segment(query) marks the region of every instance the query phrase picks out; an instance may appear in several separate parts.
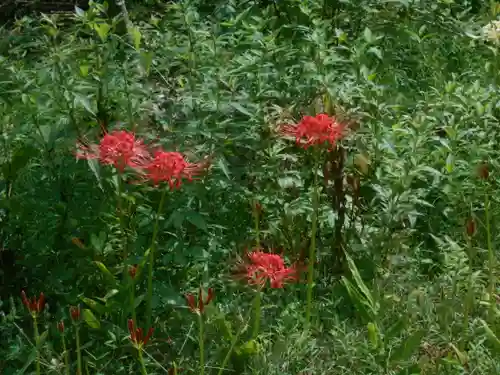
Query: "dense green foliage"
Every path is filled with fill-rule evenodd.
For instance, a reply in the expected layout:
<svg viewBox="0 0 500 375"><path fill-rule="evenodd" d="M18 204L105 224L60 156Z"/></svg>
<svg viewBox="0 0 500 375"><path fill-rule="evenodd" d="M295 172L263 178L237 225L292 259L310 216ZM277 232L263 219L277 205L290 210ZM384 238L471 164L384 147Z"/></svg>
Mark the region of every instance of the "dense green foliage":
<svg viewBox="0 0 500 375"><path fill-rule="evenodd" d="M498 173L500 134L500 33L483 29L500 11L496 2L403 0L360 0L206 1L184 0L165 4L136 2L108 11L107 4L91 3L87 11L22 18L0 30L1 221L0 278L0 374L70 374L81 364L83 374L138 374L175 373L200 374L198 322L204 322L204 374L500 374L500 314L497 304L496 222L500 216ZM95 160L75 160L76 142L98 143L104 131L133 130L145 143L184 153L189 161L211 163L201 177L174 190L137 181L129 170L123 175ZM306 317L307 276L282 288L265 288L258 305L253 288L232 276L240 257L257 244L284 255L288 264L310 265L310 248L317 250L311 323ZM320 112L333 116L349 127L345 137L329 151L305 150L279 134L277 127ZM137 313L138 326L147 327L150 302L154 335L141 352L131 345L126 319ZM200 284L216 293L199 320L186 305L185 293L196 293ZM48 304L33 320L21 300L21 289L30 297L44 292ZM148 260L155 247L152 299L148 297ZM138 263L134 301L127 269ZM71 325L69 306L81 305L81 320ZM258 308L262 321L256 335L253 314ZM63 336L57 325L62 319L66 324ZM157 211L166 190L164 209Z"/></svg>

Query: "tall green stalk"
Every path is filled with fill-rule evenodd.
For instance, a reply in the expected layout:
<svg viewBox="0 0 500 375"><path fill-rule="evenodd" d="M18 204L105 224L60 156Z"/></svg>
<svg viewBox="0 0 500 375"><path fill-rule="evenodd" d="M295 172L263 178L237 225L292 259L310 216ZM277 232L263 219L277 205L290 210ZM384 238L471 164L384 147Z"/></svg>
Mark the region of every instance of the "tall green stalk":
<svg viewBox="0 0 500 375"><path fill-rule="evenodd" d="M486 191L485 196L485 216L487 236L488 258L489 284L488 288L489 294L489 300L490 304L489 315L490 322L494 322L495 312L495 275L494 271L496 262L495 255L492 243L491 232L491 226L489 208L490 204L488 191Z"/></svg>
<svg viewBox="0 0 500 375"><path fill-rule="evenodd" d="M77 323L75 324L76 336L76 342L77 362L77 375L82 375L82 364L81 353L80 336L79 332L80 330L79 323Z"/></svg>
<svg viewBox="0 0 500 375"><path fill-rule="evenodd" d="M233 336L232 339L230 347L220 367L217 375L221 375L224 373L225 367L229 361L239 339L241 335L245 330L251 318L251 314L252 312L253 311L249 310L247 315L244 320L244 324L242 324L236 335Z"/></svg>
<svg viewBox="0 0 500 375"><path fill-rule="evenodd" d="M254 322L252 334L252 339L256 339L258 336L260 330L261 312L261 302L262 298L260 289L258 289L255 294L253 306L254 310Z"/></svg>
<svg viewBox="0 0 500 375"><path fill-rule="evenodd" d="M306 322L306 327L309 327L311 318L312 305L314 281L314 268L316 257L316 240L317 224L319 205L318 171L319 165L319 150L315 150L316 153L315 158L315 165L313 194L312 200L313 208L312 222L310 247L309 252L308 267L307 290Z"/></svg>
<svg viewBox="0 0 500 375"><path fill-rule="evenodd" d="M63 354L65 365L65 375L70 375L69 358L69 351L68 353L66 342L65 335L63 332L62 337Z"/></svg>
<svg viewBox="0 0 500 375"><path fill-rule="evenodd" d="M152 310L153 276L153 271L156 242L157 237L159 229L159 223L165 200L168 187L166 187L162 193L156 216L151 243L149 250L148 282L147 307L147 320L146 329L149 329L151 327L152 315Z"/></svg>
<svg viewBox="0 0 500 375"><path fill-rule="evenodd" d="M261 311L261 302L262 298L260 289L257 289L254 299L253 307L254 311L254 324L252 334L252 339L257 339L260 329ZM259 249L260 247L260 218L258 204L257 202L253 202L252 206L254 219L256 248Z"/></svg>
<svg viewBox="0 0 500 375"><path fill-rule="evenodd" d="M198 316L199 328L199 335L198 339L199 343L200 368L200 372L199 373L200 375L204 375L205 366L204 349L204 325L203 314L199 312Z"/></svg>
<svg viewBox="0 0 500 375"><path fill-rule="evenodd" d="M36 359L35 363L36 369L36 375L40 375L41 372L40 367L41 358L40 351L40 339L37 322L37 318L36 314L33 314L34 335L36 348Z"/></svg>
<svg viewBox="0 0 500 375"><path fill-rule="evenodd" d="M464 306L463 321L463 339L461 349L464 350L466 346L468 340L469 322L470 311L474 305L473 272L473 249L472 240L470 236L467 238L467 242L469 261L469 275L467 289L467 293Z"/></svg>
<svg viewBox="0 0 500 375"><path fill-rule="evenodd" d="M134 322L137 322L136 316L135 305L135 282L134 278L130 277L131 281L130 292L130 300L132 312L132 318Z"/></svg>
<svg viewBox="0 0 500 375"><path fill-rule="evenodd" d="M145 365L142 353L142 348L138 348L138 358L141 368L141 374L143 375L147 375L147 371Z"/></svg>

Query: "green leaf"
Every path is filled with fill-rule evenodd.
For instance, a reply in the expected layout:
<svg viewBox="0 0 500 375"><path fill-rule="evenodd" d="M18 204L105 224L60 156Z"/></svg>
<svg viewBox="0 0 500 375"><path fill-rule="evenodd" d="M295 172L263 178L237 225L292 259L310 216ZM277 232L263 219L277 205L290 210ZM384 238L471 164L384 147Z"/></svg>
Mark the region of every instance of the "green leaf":
<svg viewBox="0 0 500 375"><path fill-rule="evenodd" d="M396 362L401 362L409 360L410 358L419 347L424 336L425 332L424 330L418 330L409 337L402 342L400 346L392 350L391 355L389 361L394 364Z"/></svg>
<svg viewBox="0 0 500 375"><path fill-rule="evenodd" d="M354 262L347 252L344 251L348 265L356 285L364 295L374 312L376 312L376 307L373 296L368 288L363 281L356 266Z"/></svg>
<svg viewBox="0 0 500 375"><path fill-rule="evenodd" d="M103 42L105 42L110 29L110 25L106 23L99 23L101 24L94 23L93 26L94 29L97 33Z"/></svg>
<svg viewBox="0 0 500 375"><path fill-rule="evenodd" d="M82 312L83 318L84 320L89 326L90 327L95 329L100 328L100 324L99 320L95 317L91 310L87 309L84 309Z"/></svg>
<svg viewBox="0 0 500 375"><path fill-rule="evenodd" d="M84 107L88 112L95 116L96 114L94 110L92 108L90 102L88 98L81 95L77 93L74 93L74 102L75 106L79 106L80 105Z"/></svg>
<svg viewBox="0 0 500 375"><path fill-rule="evenodd" d="M224 174L229 181L230 179L231 174L228 168L227 162L224 157L219 157L217 161L217 165L221 170Z"/></svg>
<svg viewBox="0 0 500 375"><path fill-rule="evenodd" d="M373 348L377 348L378 347L378 343L379 331L376 324L372 322L369 322L367 325L368 334L369 340Z"/></svg>
<svg viewBox="0 0 500 375"><path fill-rule="evenodd" d="M97 302L92 299L85 297L80 297L80 300L88 306L95 311L100 314L105 314L107 311L107 309L101 304Z"/></svg>
<svg viewBox="0 0 500 375"><path fill-rule="evenodd" d="M139 50L141 41L142 35L139 28L136 26L134 26L129 28L129 32L135 48L137 50Z"/></svg>
<svg viewBox="0 0 500 375"><path fill-rule="evenodd" d="M99 187L104 193L104 188L102 183L102 179L100 173L100 166L98 160L94 159L88 159L87 162L97 181Z"/></svg>
<svg viewBox="0 0 500 375"><path fill-rule="evenodd" d="M401 334L404 330L406 326L407 322L407 317L404 316L400 318L385 331L384 332L384 340L387 344L392 339Z"/></svg>
<svg viewBox="0 0 500 375"><path fill-rule="evenodd" d="M151 52L142 52L140 55L141 58L140 59L142 67L146 74L147 75L149 74L153 58L154 54Z"/></svg>
<svg viewBox="0 0 500 375"><path fill-rule="evenodd" d="M84 17L85 15L85 11L77 6L75 4L75 12L78 17Z"/></svg>
<svg viewBox="0 0 500 375"><path fill-rule="evenodd" d="M113 275L102 262L96 261L94 262L101 271L102 272L104 277L108 283L112 286L116 286L117 284L115 277Z"/></svg>
<svg viewBox="0 0 500 375"><path fill-rule="evenodd" d="M253 117L253 114L245 108L240 104L235 102L232 102L228 104L239 112L249 117Z"/></svg>
<svg viewBox="0 0 500 375"><path fill-rule="evenodd" d="M483 326L483 328L485 332L489 342L492 344L498 354L500 351L500 340L493 331L483 319L479 319L480 322Z"/></svg>
<svg viewBox="0 0 500 375"><path fill-rule="evenodd" d="M363 34L364 38L367 43L372 43L374 40L373 34L371 30L367 27L364 30Z"/></svg>
<svg viewBox="0 0 500 375"><path fill-rule="evenodd" d="M203 231L208 232L208 228L205 220L202 215L198 214L197 212L191 211L185 217L187 220L197 228Z"/></svg>

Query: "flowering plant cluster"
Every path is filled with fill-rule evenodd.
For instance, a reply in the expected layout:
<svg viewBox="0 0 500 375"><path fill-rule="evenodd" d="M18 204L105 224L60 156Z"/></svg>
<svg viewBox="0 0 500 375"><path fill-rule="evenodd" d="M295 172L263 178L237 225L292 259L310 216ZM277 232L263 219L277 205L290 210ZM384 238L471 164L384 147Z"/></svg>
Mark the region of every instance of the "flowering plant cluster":
<svg viewBox="0 0 500 375"><path fill-rule="evenodd" d="M136 138L135 134L124 130L116 130L103 136L98 144L78 144L77 159L95 159L104 165L111 165L122 175L128 167L137 173L141 182L150 182L155 186L164 182L171 190L180 188L184 180L191 181L209 166L207 162L195 163L188 162L181 153L164 150L160 147L150 150L143 140ZM257 246L245 254L245 259L239 263L238 277L255 288L255 308L254 339L258 334L261 317L261 295L266 286L275 289L284 288L285 284L298 281L302 268L297 262L287 267L283 255L261 248L259 240L259 218L262 213L262 206L257 202L253 202L252 208L256 219ZM280 126L280 134L286 137L295 137L296 143L305 149L326 144L332 150L345 133L345 126L334 118L323 113L316 116L304 116L298 124ZM197 296L189 292L185 296L188 309L198 316L199 328L200 362L200 374L204 375L204 314L206 306L211 303L215 295L214 288L208 288L206 294L200 285ZM129 339L138 352L142 373L147 373L142 355L143 347L151 340L154 330L151 324L151 309L147 322L146 331L136 326L135 308L132 313L132 319L128 319ZM36 317L44 308L45 298L42 292L38 298L29 300L23 290L21 299L33 316L36 337L40 337L36 328ZM79 335L81 311L79 306L71 306L69 312L75 328L77 340L77 356L78 372L81 373L82 363L81 359ZM131 279L131 303L134 307L134 290L139 273L139 265L131 265L126 268L125 276ZM153 252L158 231L158 218L150 248L148 290L150 299L152 291ZM314 253L313 251L309 260L309 293L312 289ZM57 327L64 339L65 327L63 321L59 321ZM81 241L72 240L80 249L85 247ZM162 198L158 211L160 214L164 198ZM309 312L311 299L308 293L308 310ZM69 358L65 349L67 363Z"/></svg>
<svg viewBox="0 0 500 375"><path fill-rule="evenodd" d="M76 155L77 159L83 159L90 160L95 159L104 165L112 165L122 174L127 167L131 168L139 174L141 181L150 181L155 185L165 181L173 189L180 188L183 179L190 181L201 173L207 166L207 162L195 163L189 163L181 153L177 152L166 151L159 147L150 152L143 140L136 138L135 134L122 130L117 131L105 134L98 144L86 145L80 142L77 146L77 150Z"/></svg>

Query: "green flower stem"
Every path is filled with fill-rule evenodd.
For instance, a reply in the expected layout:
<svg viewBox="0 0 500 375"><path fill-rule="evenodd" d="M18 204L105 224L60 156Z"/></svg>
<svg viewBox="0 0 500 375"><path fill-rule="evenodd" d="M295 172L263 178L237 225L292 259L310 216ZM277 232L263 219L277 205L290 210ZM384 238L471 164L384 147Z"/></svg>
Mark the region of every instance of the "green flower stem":
<svg viewBox="0 0 500 375"><path fill-rule="evenodd" d="M316 240L317 224L319 204L318 174L317 170L319 167L319 152L320 151L316 150L315 160L315 164L316 170L314 173L314 182L312 202L313 204L313 212L312 219L311 238L308 265L307 290L306 320L306 327L309 327L311 318L312 304L313 291L314 283L314 267L316 255Z"/></svg>
<svg viewBox="0 0 500 375"><path fill-rule="evenodd" d="M202 312L198 314L199 328L199 336L198 340L199 340L200 370L199 375L204 375L205 364L204 353L204 324Z"/></svg>
<svg viewBox="0 0 500 375"><path fill-rule="evenodd" d="M36 359L35 363L36 369L36 375L40 375L41 371L40 370L40 364L41 360L40 355L40 338L37 323L37 317L35 313L31 316L33 316L34 334L36 349Z"/></svg>
<svg viewBox="0 0 500 375"><path fill-rule="evenodd" d="M66 342L65 335L63 332L62 337L62 339L63 353L65 365L65 375L70 375L69 358L69 351L68 353Z"/></svg>
<svg viewBox="0 0 500 375"><path fill-rule="evenodd" d="M76 342L77 362L77 375L82 375L82 363L81 354L80 337L80 333L79 335L80 328L78 323L75 324L76 334Z"/></svg>
<svg viewBox="0 0 500 375"><path fill-rule="evenodd" d="M244 320L245 323L241 325L241 327L237 333L237 334L233 336L230 347L219 369L219 371L217 375L223 375L225 368L225 367L229 361L239 339L241 335L245 330L250 320L250 319L252 311L250 308L247 315Z"/></svg>
<svg viewBox="0 0 500 375"><path fill-rule="evenodd" d="M157 212L151 243L149 250L149 256L148 279L148 284L147 307L147 320L146 329L149 329L151 327L152 317L152 309L153 277L153 270L156 241L159 229L159 224L160 218L163 208L166 196L167 189L166 187L162 193L160 201Z"/></svg>
<svg viewBox="0 0 500 375"><path fill-rule="evenodd" d="M132 312L132 317L133 321L137 324L136 314L135 307L135 281L131 276L130 296L130 300Z"/></svg>
<svg viewBox="0 0 500 375"><path fill-rule="evenodd" d="M254 299L253 306L254 304L254 322L252 334L252 339L256 339L258 336L260 330L261 312L261 302L262 298L260 289L259 288L256 292Z"/></svg>
<svg viewBox="0 0 500 375"><path fill-rule="evenodd" d="M142 352L142 348L138 348L138 358L141 368L141 374L143 375L147 375L147 371L145 365Z"/></svg>
<svg viewBox="0 0 500 375"><path fill-rule="evenodd" d="M124 240L122 252L123 260L127 260L126 259L128 255L127 250L127 234L125 222L125 216L123 210L123 197L122 199L123 192L122 179L122 175L119 171L117 174L117 196L118 214L120 225L121 232ZM124 280L126 280L126 274L128 268L124 267Z"/></svg>
<svg viewBox="0 0 500 375"><path fill-rule="evenodd" d="M491 227L489 209L490 202L489 201L489 196L488 191L485 194L485 216L487 236L488 256L489 285L488 289L489 291L489 299L490 305L489 314L490 322L494 322L495 312L495 275L494 271L496 262L495 255L493 248L491 234Z"/></svg>
<svg viewBox="0 0 500 375"><path fill-rule="evenodd" d="M259 248L260 248L260 236L259 215L259 211L256 207L256 205L254 202L253 207L253 213L254 219L255 233L256 239L255 237L256 243L256 247Z"/></svg>
<svg viewBox="0 0 500 375"><path fill-rule="evenodd" d="M467 289L467 293L464 306L463 319L463 339L461 349L464 350L466 346L469 328L469 319L470 311L474 303L473 275L473 252L472 239L468 236L467 243L469 259L469 266L470 270L468 284Z"/></svg>

